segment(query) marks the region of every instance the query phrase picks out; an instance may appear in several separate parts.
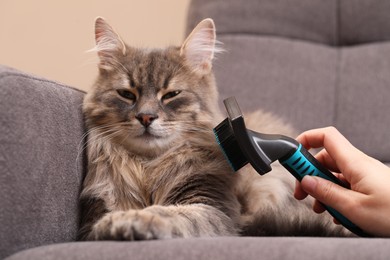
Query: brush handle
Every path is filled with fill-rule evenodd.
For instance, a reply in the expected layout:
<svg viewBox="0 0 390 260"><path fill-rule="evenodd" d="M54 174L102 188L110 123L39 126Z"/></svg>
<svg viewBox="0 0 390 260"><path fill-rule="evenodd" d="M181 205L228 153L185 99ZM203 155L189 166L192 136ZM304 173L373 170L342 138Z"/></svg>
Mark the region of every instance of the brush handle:
<svg viewBox="0 0 390 260"><path fill-rule="evenodd" d="M299 143L298 149L290 156L286 159L279 160L282 165L299 181L301 181L305 175L317 176L321 177L339 185L345 187L342 182L322 165ZM327 211L341 224L352 232L359 236L368 237L369 235L367 234L343 215L334 209L326 205L324 205Z"/></svg>

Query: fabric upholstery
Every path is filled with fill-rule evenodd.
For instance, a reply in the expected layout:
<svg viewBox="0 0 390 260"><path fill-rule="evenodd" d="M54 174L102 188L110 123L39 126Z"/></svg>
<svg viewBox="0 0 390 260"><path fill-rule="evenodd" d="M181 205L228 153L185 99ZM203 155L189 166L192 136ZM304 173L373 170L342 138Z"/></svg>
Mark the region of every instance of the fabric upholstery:
<svg viewBox="0 0 390 260"><path fill-rule="evenodd" d="M82 178L84 157L80 149L82 145L82 136L84 132L81 104L84 93L54 82L32 76L4 67L0 67L0 210L0 259L19 250L36 246L53 243L71 241L75 239L78 226L78 197Z"/></svg>
<svg viewBox="0 0 390 260"><path fill-rule="evenodd" d="M172 240L139 242L92 242L57 244L24 251L7 258L6 260L24 260L37 259L41 260L60 259L78 260L91 259L105 259L160 260L172 259L195 260L205 259L222 260L235 260L239 259L252 260L269 260L286 259L293 260L316 259L331 259L335 260L356 259L365 259L388 260L389 239L369 239L315 238L271 237L256 238L246 237L242 238L230 237L216 238L176 239Z"/></svg>
<svg viewBox="0 0 390 260"><path fill-rule="evenodd" d="M335 126L350 139L352 143L365 152L387 163L390 162L390 141L390 132L387 128L390 123L390 58L390 22L389 18L390 2L385 0L336 0L299 0L295 1L281 0L254 0L242 2L233 0L191 1L187 31L204 18L212 17L216 23L218 40L222 42L226 52L219 55L214 66L221 95L220 100L235 95L244 111L259 109L270 111L283 118L299 131L331 125Z"/></svg>
<svg viewBox="0 0 390 260"><path fill-rule="evenodd" d="M296 39L334 46L340 46L353 45L390 40L390 22L388 15L390 8L390 2L386 0L299 0L292 1L286 0L251 0L247 1L225 0L201 1L192 1L189 10L189 18L188 29L192 28L203 18L209 17L214 19L218 27L219 34L231 34L240 35L244 34L283 37L283 38Z"/></svg>

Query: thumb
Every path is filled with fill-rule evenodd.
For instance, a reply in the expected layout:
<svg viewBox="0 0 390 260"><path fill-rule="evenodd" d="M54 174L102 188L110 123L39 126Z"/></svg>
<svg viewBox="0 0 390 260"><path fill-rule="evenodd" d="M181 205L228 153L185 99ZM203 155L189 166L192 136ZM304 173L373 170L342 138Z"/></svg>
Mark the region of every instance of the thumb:
<svg viewBox="0 0 390 260"><path fill-rule="evenodd" d="M353 197L352 191L345 188L339 185L319 177L305 176L301 182L302 189L310 195L322 203L331 207L343 214L350 202Z"/></svg>

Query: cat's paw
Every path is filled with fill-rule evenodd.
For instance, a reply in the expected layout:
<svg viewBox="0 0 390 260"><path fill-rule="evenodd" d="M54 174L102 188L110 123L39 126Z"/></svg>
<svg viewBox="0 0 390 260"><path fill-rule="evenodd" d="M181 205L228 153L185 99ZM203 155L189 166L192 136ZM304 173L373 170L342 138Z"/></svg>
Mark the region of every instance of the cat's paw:
<svg viewBox="0 0 390 260"><path fill-rule="evenodd" d="M151 212L140 210L130 210L128 211L121 211L109 213L97 222L94 226L90 235L90 238L96 240L148 240L172 238L174 233L172 225L169 220Z"/></svg>

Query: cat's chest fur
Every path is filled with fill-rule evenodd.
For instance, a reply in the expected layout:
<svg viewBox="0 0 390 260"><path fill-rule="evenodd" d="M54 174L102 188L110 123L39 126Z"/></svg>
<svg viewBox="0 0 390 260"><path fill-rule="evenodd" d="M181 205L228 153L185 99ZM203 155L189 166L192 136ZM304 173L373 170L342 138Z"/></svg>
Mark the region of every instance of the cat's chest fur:
<svg viewBox="0 0 390 260"><path fill-rule="evenodd" d="M187 141L175 145L165 152L153 158L141 157L130 153L125 149L115 145L115 150L107 148L100 150L100 154L95 154L96 158L91 166L95 168L95 178L90 180L97 185L93 185L100 194L109 209L114 210L141 209L153 205L189 204L196 202L202 203L209 198L211 193L216 189L222 189L219 185L224 185L223 190L230 189L232 181L230 175L231 170L218 149L217 145L206 145L195 142Z"/></svg>

